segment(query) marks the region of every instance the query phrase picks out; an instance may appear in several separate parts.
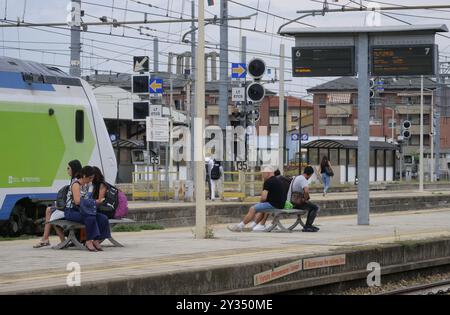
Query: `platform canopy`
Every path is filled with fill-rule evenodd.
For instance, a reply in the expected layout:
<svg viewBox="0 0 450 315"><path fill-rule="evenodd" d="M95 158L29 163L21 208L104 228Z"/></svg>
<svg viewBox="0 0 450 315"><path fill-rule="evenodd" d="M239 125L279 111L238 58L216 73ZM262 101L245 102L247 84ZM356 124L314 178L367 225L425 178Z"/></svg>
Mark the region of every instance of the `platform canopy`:
<svg viewBox="0 0 450 315"><path fill-rule="evenodd" d="M335 140L323 139L319 139L310 142L301 146L304 148L311 149L313 148L334 149L358 149L358 141L352 140ZM394 144L389 143L380 141L370 141L370 149L377 150L397 150L398 146Z"/></svg>
<svg viewBox="0 0 450 315"><path fill-rule="evenodd" d="M334 34L344 35L347 34L372 33L384 33L382 34L391 33L393 34L398 33L413 33L416 35L428 33L445 32L449 31L445 24L432 24L430 25L411 25L389 26L375 26L353 27L328 27L306 28L288 28L280 31L280 35L291 36L320 36Z"/></svg>

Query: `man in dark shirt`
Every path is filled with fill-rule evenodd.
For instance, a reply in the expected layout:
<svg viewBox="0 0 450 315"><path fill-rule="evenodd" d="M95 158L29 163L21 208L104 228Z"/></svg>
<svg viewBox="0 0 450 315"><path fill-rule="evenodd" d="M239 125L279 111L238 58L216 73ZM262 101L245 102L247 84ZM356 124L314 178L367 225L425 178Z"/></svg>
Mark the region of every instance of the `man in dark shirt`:
<svg viewBox="0 0 450 315"><path fill-rule="evenodd" d="M270 212L279 209L283 209L286 200L287 192L282 182L274 174L274 168L270 166L266 166L261 169L264 184L259 203L251 207L241 223L228 227L229 231L239 232L244 230L246 225L255 218L256 213ZM253 231L261 231L265 229L265 225L257 224L252 221L251 227Z"/></svg>

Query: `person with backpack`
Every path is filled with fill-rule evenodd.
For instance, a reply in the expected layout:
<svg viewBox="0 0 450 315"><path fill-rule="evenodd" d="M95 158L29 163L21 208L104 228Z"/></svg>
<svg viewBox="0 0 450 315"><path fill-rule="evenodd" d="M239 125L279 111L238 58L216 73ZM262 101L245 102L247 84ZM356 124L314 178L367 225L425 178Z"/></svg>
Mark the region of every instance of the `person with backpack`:
<svg viewBox="0 0 450 315"><path fill-rule="evenodd" d="M220 199L222 199L222 188L223 168L220 161L216 161L214 158L213 163L213 165L211 169L210 175L211 181L211 200L215 200L215 190L217 187L218 194Z"/></svg>
<svg viewBox="0 0 450 315"><path fill-rule="evenodd" d="M104 214L110 219L116 218L117 219L122 218L127 216L128 212L128 204L127 199L125 195L121 190L114 186L106 182L102 173L100 169L94 166L93 192L92 196L96 203L99 212Z"/></svg>
<svg viewBox="0 0 450 315"><path fill-rule="evenodd" d="M261 171L264 182L263 186L263 190L260 198L260 202L250 208L247 214L239 224L228 226L229 231L238 232L243 231L248 223L255 219L256 214L261 213L271 212L278 209L283 209L286 201L287 192L286 187L278 177L274 176L274 168L271 166L264 166ZM253 221L251 224L252 231L258 232L266 230L264 224Z"/></svg>
<svg viewBox="0 0 450 315"><path fill-rule="evenodd" d="M287 200L290 201L295 209L308 210L307 219L305 225L302 231L305 232L315 232L319 231L319 228L313 225L313 223L319 211L319 207L311 202L310 203L309 188L309 178L313 175L314 171L313 167L307 166L304 170L302 175L297 176L293 179L288 192L287 196Z"/></svg>
<svg viewBox="0 0 450 315"><path fill-rule="evenodd" d="M33 248L39 248L51 245L50 244L49 238L51 230L51 226L48 222L55 220L64 218L64 214L63 209L59 209L56 207L47 207L45 213L45 222L44 231L43 235L41 239ZM82 168L81 164L79 160L73 160L68 163L67 168L67 174L71 177L70 184L79 179L80 177L80 173ZM64 231L59 227L55 226L55 230L60 239L61 243L65 240ZM63 203L65 203L67 196L61 196L63 199Z"/></svg>
<svg viewBox="0 0 450 315"><path fill-rule="evenodd" d="M94 169L90 166L85 166L81 171L81 177L71 185L68 193L66 207L64 211L65 219L71 221L77 222L85 225L86 229L86 241L85 245L88 250L94 252L103 250L100 245L101 241L111 238L109 222L107 216L96 211L95 201L89 195L89 184L94 180Z"/></svg>
<svg viewBox="0 0 450 315"><path fill-rule="evenodd" d="M209 157L206 157L205 162L205 180L208 187L209 197L207 198L211 199L212 197L212 190L211 171L214 164L214 160Z"/></svg>

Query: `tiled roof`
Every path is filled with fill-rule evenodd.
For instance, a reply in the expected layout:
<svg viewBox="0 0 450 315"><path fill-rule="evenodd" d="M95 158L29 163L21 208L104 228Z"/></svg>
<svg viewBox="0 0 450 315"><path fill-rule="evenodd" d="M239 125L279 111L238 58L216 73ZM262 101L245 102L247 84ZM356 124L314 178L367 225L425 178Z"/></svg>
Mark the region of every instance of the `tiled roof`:
<svg viewBox="0 0 450 315"><path fill-rule="evenodd" d="M342 77L337 79L336 79L317 86L311 88L306 91L309 93L324 91L357 91L357 79L353 77ZM392 78L384 79L384 86L383 84L385 90L420 90L421 82L420 78L400 78L396 79ZM424 88L431 89L436 89L436 83L432 80L428 78L424 78Z"/></svg>

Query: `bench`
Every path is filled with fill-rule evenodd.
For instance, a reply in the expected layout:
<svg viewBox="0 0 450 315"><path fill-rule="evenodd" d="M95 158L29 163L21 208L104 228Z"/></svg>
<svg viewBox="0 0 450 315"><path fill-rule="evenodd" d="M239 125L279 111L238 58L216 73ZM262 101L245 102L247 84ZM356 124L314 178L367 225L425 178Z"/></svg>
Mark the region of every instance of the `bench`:
<svg viewBox="0 0 450 315"><path fill-rule="evenodd" d="M68 232L68 235L64 241L52 247L54 249L64 249L72 245L73 245L78 249L86 250L86 247L76 238L75 231L80 229L85 228L85 225L77 222L61 219L52 221L48 222L49 224L57 226L62 228L66 232ZM125 224L136 223L131 219L123 218L121 219L109 219L109 223L111 227L112 227L118 224ZM114 247L125 247L117 241L112 237L107 239L112 243Z"/></svg>
<svg viewBox="0 0 450 315"><path fill-rule="evenodd" d="M294 209L279 209L271 213L273 214L273 219L270 226L263 231L266 232L270 232L274 231L281 232L292 232L296 226L300 224L304 228L304 223L300 217L308 212L306 210ZM292 216L297 216L296 221L286 228L280 220L291 217Z"/></svg>

